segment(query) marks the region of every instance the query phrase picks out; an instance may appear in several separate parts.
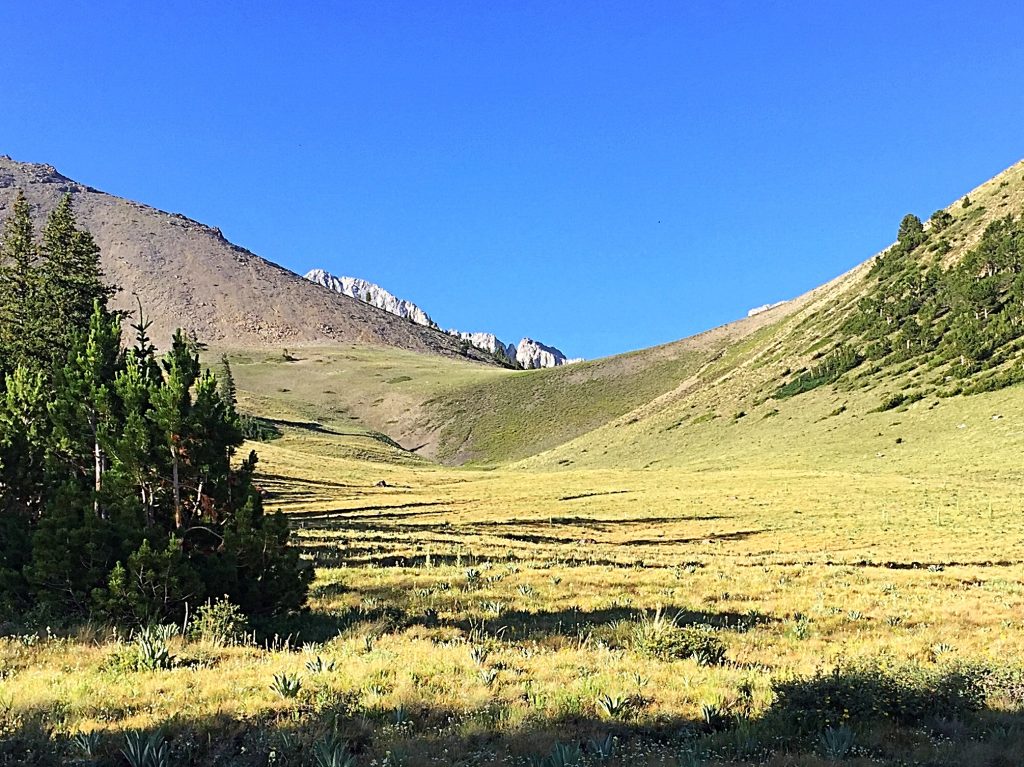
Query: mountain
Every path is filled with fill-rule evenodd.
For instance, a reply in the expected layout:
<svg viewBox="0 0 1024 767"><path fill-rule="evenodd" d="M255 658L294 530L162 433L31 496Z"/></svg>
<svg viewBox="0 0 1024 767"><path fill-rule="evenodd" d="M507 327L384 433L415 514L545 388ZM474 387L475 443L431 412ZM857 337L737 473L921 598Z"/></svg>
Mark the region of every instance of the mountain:
<svg viewBox="0 0 1024 767"><path fill-rule="evenodd" d="M481 332L466 332L455 329L449 329L449 334L469 343L477 348L488 352L509 361L513 365L520 366L517 356L517 347L512 344L507 344L496 337L493 333Z"/></svg>
<svg viewBox="0 0 1024 767"><path fill-rule="evenodd" d="M523 369L534 369L552 367L579 362L580 358L567 358L559 349L528 338L522 338L518 345L506 344L490 332L467 332L450 328L448 334L468 343L479 350L487 352L499 360ZM418 324L433 328L438 327L422 308L411 302L397 297L379 285L359 278L333 275L322 269L313 269L305 275L306 279L330 290L362 301Z"/></svg>
<svg viewBox="0 0 1024 767"><path fill-rule="evenodd" d="M64 194L70 194L78 223L92 233L102 251L102 266L107 280L120 288L112 303L115 308L137 312L136 295L153 324L151 334L158 343L164 343L179 326L193 332L204 342L221 347L260 347L347 342L375 344L452 357L464 357L493 364L495 359L432 327L416 324L344 295L326 291L299 276L228 241L219 230L182 216L108 194L65 177L52 166L19 162L0 156L0 219L5 219L19 188L25 192L39 226Z"/></svg>
<svg viewBox="0 0 1024 767"><path fill-rule="evenodd" d="M515 357L520 366L525 369L549 368L583 361L578 358L574 359L568 358L558 349L529 338L522 338L516 348Z"/></svg>

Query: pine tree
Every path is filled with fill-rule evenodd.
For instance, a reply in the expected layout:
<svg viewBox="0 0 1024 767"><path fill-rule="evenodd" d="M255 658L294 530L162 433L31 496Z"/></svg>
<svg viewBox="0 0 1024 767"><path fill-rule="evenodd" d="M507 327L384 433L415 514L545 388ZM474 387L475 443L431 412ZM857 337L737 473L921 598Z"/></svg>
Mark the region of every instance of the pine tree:
<svg viewBox="0 0 1024 767"><path fill-rule="evenodd" d="M219 391L222 399L229 404L232 409L237 406L237 388L233 376L229 360L227 354L222 354L221 359L221 372L218 378L220 386Z"/></svg>
<svg viewBox="0 0 1024 767"><path fill-rule="evenodd" d="M33 599L62 615L97 611L115 619L150 620L181 617L186 601L194 602L207 593L225 593L254 615L298 608L305 600L312 572L289 544L290 530L282 514L265 515L253 478L255 452L236 467L231 462L243 439L233 378L226 357L222 377L201 369L198 341L178 330L169 351L159 363L140 307L133 348L122 350L120 316L106 310L110 290L102 285L98 250L90 235L76 228L69 197L64 198L49 218L37 258L27 204L21 196L5 229L0 266L0 354L0 438L0 614L27 609Z"/></svg>
<svg viewBox="0 0 1024 767"><path fill-rule="evenodd" d="M912 250L925 241L926 237L921 220L915 214L906 214L902 220L899 227L897 241L908 252Z"/></svg>
<svg viewBox="0 0 1024 767"><path fill-rule="evenodd" d="M171 481L175 531L183 531L187 525L186 513L182 503L182 476L184 457L189 439L189 415L192 404L191 389L198 377L200 368L197 355L184 332L179 329L174 336L171 349L165 356L162 364L165 372L163 384L155 389L152 398L153 409L150 416L159 429L169 455L172 476Z"/></svg>
<svg viewBox="0 0 1024 767"><path fill-rule="evenodd" d="M41 515L46 489L46 451L52 429L47 414L47 395L43 374L22 366L6 377L4 390L0 399L0 515L17 515L33 521Z"/></svg>
<svg viewBox="0 0 1024 767"><path fill-rule="evenodd" d="M87 336L76 338L68 362L54 375L54 398L49 407L53 428L54 454L66 463L74 475L83 480L83 485L91 485L93 492L93 509L97 516L102 516L100 503L110 447L123 427L115 395L115 378L123 363L120 341L121 334L119 318L108 315L96 298Z"/></svg>
<svg viewBox="0 0 1024 767"><path fill-rule="evenodd" d="M38 276L36 268L36 251L29 205L23 192L19 191L14 204L12 214L6 221L0 251L0 374L5 368L9 371L20 364L29 364L34 361L41 334L38 329L40 314L38 306Z"/></svg>
<svg viewBox="0 0 1024 767"><path fill-rule="evenodd" d="M39 270L40 284L40 319L45 323L48 343L43 352L49 360L60 361L72 345L74 335L89 324L95 302L106 311L107 300L114 291L104 284L100 263L100 251L89 232L78 229L73 212L71 196L67 193L50 215L43 232Z"/></svg>

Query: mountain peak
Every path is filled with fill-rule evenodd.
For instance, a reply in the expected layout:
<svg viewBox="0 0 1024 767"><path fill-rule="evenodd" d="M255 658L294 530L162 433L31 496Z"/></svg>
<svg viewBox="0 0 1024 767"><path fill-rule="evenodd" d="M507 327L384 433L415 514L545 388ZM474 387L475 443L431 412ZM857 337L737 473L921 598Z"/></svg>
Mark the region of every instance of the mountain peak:
<svg viewBox="0 0 1024 767"><path fill-rule="evenodd" d="M51 165L20 162L0 156L0 221L8 216L19 189L26 194L37 230L65 194L70 194L78 226L91 232L101 251L101 265L106 281L121 288L112 301L112 308L137 312L136 296L153 324L151 335L158 343L168 341L178 327L191 332L206 343L224 348L273 347L344 342L387 346L495 364L493 357L472 347L468 348L433 326L421 326L377 310L346 296L329 293L290 271L228 241L219 229L137 202L108 194L64 176Z"/></svg>
<svg viewBox="0 0 1024 767"><path fill-rule="evenodd" d="M559 349L525 337L517 345L505 343L491 332L466 332L451 328L447 334L493 356L503 363L526 369L554 367L582 360L567 358ZM336 292L364 302L418 324L433 328L438 327L425 311L415 304L397 297L379 285L359 278L333 275L323 269L317 268L306 273L305 279Z"/></svg>

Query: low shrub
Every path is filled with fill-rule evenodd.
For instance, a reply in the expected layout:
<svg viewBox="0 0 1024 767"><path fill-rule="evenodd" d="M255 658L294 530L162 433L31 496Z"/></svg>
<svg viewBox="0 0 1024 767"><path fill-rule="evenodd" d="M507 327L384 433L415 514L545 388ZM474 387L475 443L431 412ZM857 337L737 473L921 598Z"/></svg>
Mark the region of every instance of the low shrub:
<svg viewBox="0 0 1024 767"><path fill-rule="evenodd" d="M662 660L672 660L692 658L702 665L712 665L721 663L725 657L725 648L713 627L702 624L690 626L680 625L678 616L670 617L659 609L653 616L644 615L633 627L632 636L632 647L637 653Z"/></svg>
<svg viewBox="0 0 1024 767"><path fill-rule="evenodd" d="M984 673L967 667L930 668L912 664L896 667L887 666L883 661L876 660L775 684L775 703L767 716L777 721L781 731L794 729L805 735L819 733L828 728L837 728L847 725L887 721L900 725L917 726L935 717L963 720L981 709L985 703Z"/></svg>
<svg viewBox="0 0 1024 767"><path fill-rule="evenodd" d="M231 645L243 642L250 628L247 617L240 607L225 598L209 601L198 609L190 627L190 634L192 638L219 646Z"/></svg>
<svg viewBox="0 0 1024 767"><path fill-rule="evenodd" d="M240 414L238 419L240 429L244 438L252 441L267 442L279 438L283 435L282 431L272 421L247 414Z"/></svg>

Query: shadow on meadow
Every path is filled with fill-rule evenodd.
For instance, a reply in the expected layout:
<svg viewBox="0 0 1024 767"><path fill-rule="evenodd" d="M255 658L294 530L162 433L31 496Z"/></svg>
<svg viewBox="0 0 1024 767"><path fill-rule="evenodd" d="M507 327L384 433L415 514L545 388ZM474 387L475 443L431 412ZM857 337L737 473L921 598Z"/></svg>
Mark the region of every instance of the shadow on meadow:
<svg viewBox="0 0 1024 767"><path fill-rule="evenodd" d="M493 562L535 562L542 559L565 566L604 566L629 569L646 567L644 560L635 558L636 552L625 555L633 547L660 547L742 541L770 532L767 528L682 536L665 535L654 538L618 539L606 542L589 537L595 530L607 532L611 523L598 520L586 534L551 533L552 523L544 520L518 520L515 532L502 530L504 526L483 522L450 523L418 520L423 517L450 514L450 502L411 502L406 503L359 507L343 511L308 514L297 517L293 525L300 534L296 541L303 554L319 567L414 567L447 566L468 567ZM450 550L455 544L453 536L458 536L467 548L459 553L433 553L431 547ZM444 505L440 510L401 513L405 510ZM648 522L632 522L638 532L651 530ZM620 559L609 558L610 551L624 554ZM629 533L625 530L613 530L619 537ZM416 553L405 553L411 545ZM415 541L410 541L409 534L415 534ZM710 516L695 519L720 519Z"/></svg>
<svg viewBox="0 0 1024 767"><path fill-rule="evenodd" d="M420 626L429 629L457 629L466 636L478 633L508 641L530 640L549 644L553 640L580 642L599 640L613 646L627 646L630 633L637 624L664 616L681 629L708 627L742 634L758 626L780 623L779 618L757 611L708 611L675 606L664 607L659 610L618 607L589 610L568 609L548 610L527 610L509 609L493 615L446 618L429 609L410 609L401 605L407 597L398 588L361 590L362 604L333 610L313 610L274 621L272 625L258 633L262 642L278 638L288 638L292 643L327 642L342 634L358 630L371 635Z"/></svg>
<svg viewBox="0 0 1024 767"><path fill-rule="evenodd" d="M744 633L757 626L780 622L778 618L753 610L742 613L734 611L707 611L675 606L666 606L658 610L618 607L589 610L568 609L558 610L508 610L482 621L465 618L447 623L468 632L481 627L488 633L512 640L542 640L557 636L580 640L590 633L596 638L612 640L614 644L622 644L622 638L614 635L629 631L637 622L654 620L659 614L671 618L678 627L704 626Z"/></svg>
<svg viewBox="0 0 1024 767"><path fill-rule="evenodd" d="M754 711L742 697L728 709L704 704L699 716L689 719L657 713L657 689L646 697L625 699L611 712L599 702L564 695L553 712L528 694L512 699L496 696L478 708L463 711L416 701L396 708L376 704L360 690L337 690L312 678L281 709L244 718L220 715L197 720L178 715L145 732L124 731L114 722L107 731L73 737L58 734L66 710L13 711L0 705L0 765L135 767L327 767L461 765L518 765L540 767L599 765L667 764L688 767L717 764L821 765L906 764L994 767L1018 765L1024 749L1024 717L1020 707L1021 673L960 665L943 668L910 665L895 667L875 663L775 683L773 701L766 711ZM133 761L136 751L148 748L150 761Z"/></svg>
<svg viewBox="0 0 1024 767"><path fill-rule="evenodd" d="M345 525L345 533L352 533L354 540L326 536L304 535L296 539L295 546L319 568L361 567L380 568L426 568L443 566L474 567L491 563L535 563L542 560L565 567L605 567L621 569L665 568L660 564L647 565L644 561L633 558L614 559L580 551L579 540L571 539L564 550L543 555L525 550L520 553L507 548L510 543L521 543L508 538L474 542L477 549L453 553L434 552L430 550L433 545L448 549L453 546L451 534L462 531L456 528L449 530L433 525L422 525L420 530L437 532L433 537L427 532L419 534L414 544L392 534L408 534L412 528L408 525L391 526L378 522L367 526ZM418 549L416 553L395 553L395 548L405 550L411 545ZM703 567L702 562L689 561L678 563L684 566Z"/></svg>

